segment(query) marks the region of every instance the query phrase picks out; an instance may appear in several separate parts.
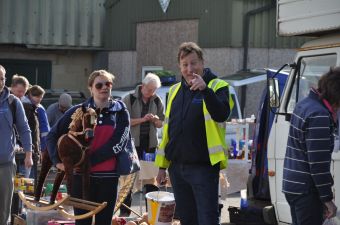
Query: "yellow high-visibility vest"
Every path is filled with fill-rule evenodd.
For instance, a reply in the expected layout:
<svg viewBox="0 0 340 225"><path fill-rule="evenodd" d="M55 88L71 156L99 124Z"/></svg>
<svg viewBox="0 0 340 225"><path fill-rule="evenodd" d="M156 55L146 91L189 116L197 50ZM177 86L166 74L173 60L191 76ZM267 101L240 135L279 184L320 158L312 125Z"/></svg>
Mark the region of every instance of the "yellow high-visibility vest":
<svg viewBox="0 0 340 225"><path fill-rule="evenodd" d="M210 114L207 109L203 99L203 113L205 121L205 126L207 142L209 154L210 161L211 165L216 165L214 164L220 163L220 169L226 168L228 159L227 156L227 146L225 140L225 132L226 134L225 126L225 122L220 123L216 122L212 119ZM156 154L155 165L162 168L168 168L171 162L165 158L165 148L169 141L168 129L169 127L169 118L171 110L172 102L180 89L181 83L177 83L170 88L168 97L168 101L163 128L163 133L162 140ZM208 87L212 89L215 93L219 89L224 87L228 87L230 85L228 83L217 78L209 81ZM230 113L234 105L234 104L229 91L229 97Z"/></svg>

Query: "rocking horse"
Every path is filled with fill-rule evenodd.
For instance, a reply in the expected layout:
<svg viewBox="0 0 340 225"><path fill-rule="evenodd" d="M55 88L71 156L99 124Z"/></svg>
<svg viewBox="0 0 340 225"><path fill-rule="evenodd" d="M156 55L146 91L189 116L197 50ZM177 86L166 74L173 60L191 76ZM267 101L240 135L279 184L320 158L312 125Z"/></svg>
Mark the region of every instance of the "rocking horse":
<svg viewBox="0 0 340 225"><path fill-rule="evenodd" d="M106 206L106 202L102 203L95 203L81 199L73 198L69 196L72 189L72 179L73 169L83 172L83 182L82 186L83 190L83 198L88 200L89 186L89 167L87 150L90 144L96 124L97 115L94 109L83 106L75 111L71 117L72 121L69 126L69 132L59 138L57 148L59 157L63 163L66 171L58 171L54 182L52 191L49 202L40 200L44 182L52 165L52 162L46 149L42 154L42 161L41 170L35 190L34 198L25 195L21 192L19 192L19 196L25 205L33 210L44 211L54 209L58 209L63 216L73 219L83 219L94 215L100 211ZM90 211L82 215L78 215L76 216L68 214L64 209L62 205L68 205L88 210ZM58 190L65 176L68 195L55 203Z"/></svg>
<svg viewBox="0 0 340 225"><path fill-rule="evenodd" d="M86 151L93 136L93 131L96 124L96 113L94 109L90 108L86 108L83 106L75 111L71 117L72 121L69 126L69 132L59 138L57 148L59 157L63 163L66 171L58 171L53 186L53 188L50 199L52 205L55 201L59 187L66 174L66 179L67 193L70 194L72 187L72 176L74 168L80 169L83 173L83 198L88 200L89 169L88 156ZM38 183L35 189L35 200L39 202L44 182L52 165L52 163L48 154L48 151L44 151L42 155L42 160L41 171L38 179Z"/></svg>

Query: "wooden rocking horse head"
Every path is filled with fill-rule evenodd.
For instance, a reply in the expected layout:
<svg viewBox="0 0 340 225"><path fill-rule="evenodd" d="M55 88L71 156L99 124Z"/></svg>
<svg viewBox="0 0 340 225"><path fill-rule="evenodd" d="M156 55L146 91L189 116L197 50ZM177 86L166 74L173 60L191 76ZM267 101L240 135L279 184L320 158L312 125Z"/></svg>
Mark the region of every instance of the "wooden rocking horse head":
<svg viewBox="0 0 340 225"><path fill-rule="evenodd" d="M66 182L68 194L70 194L72 187L72 175L75 168L83 173L83 197L88 198L89 170L89 163L87 157L87 151L93 137L97 119L97 115L94 109L87 107L83 105L74 112L71 117L72 121L69 126L69 132L60 137L58 141L58 154L60 159L64 165L65 171L58 172L54 182L53 188L50 199L50 203L54 203L58 190L62 181L66 174L67 184ZM35 200L39 200L42 192L43 184L50 168L51 168L52 164L47 151L45 151L43 157L41 171L35 193Z"/></svg>
<svg viewBox="0 0 340 225"><path fill-rule="evenodd" d="M96 124L97 119L97 115L94 109L90 108L86 108L85 106L81 106L83 107L77 109L72 115L71 117L72 121L69 126L69 130L68 135L70 139L80 147L83 149L89 146L89 144L92 139L94 135L94 131ZM58 150L59 154L63 151L64 147L60 146L61 142L61 138L60 137L58 144ZM64 150L67 151L67 149Z"/></svg>
<svg viewBox="0 0 340 225"><path fill-rule="evenodd" d="M69 133L75 136L81 135L85 135L85 140L88 141L93 137L94 132L93 132L96 125L97 117L97 115L94 109L90 108L86 108L85 106L81 106L83 107L77 109L73 114L71 117L72 121L69 126Z"/></svg>

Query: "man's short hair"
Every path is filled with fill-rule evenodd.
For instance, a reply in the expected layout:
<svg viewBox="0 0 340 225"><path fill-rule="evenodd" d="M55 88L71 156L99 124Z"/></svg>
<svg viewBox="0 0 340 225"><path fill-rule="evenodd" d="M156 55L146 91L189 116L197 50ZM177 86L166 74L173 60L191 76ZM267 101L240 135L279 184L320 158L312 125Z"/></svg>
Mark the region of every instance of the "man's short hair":
<svg viewBox="0 0 340 225"><path fill-rule="evenodd" d="M185 57L190 54L194 52L195 52L200 60L203 60L203 52L202 50L196 43L192 42L184 42L179 46L178 57L177 55L178 64L182 58Z"/></svg>
<svg viewBox="0 0 340 225"><path fill-rule="evenodd" d="M26 77L18 74L14 74L16 75L13 75L12 80L11 87L14 87L18 85L19 84L23 85L27 90L29 87L29 82Z"/></svg>
<svg viewBox="0 0 340 225"><path fill-rule="evenodd" d="M142 82L142 84L147 85L151 83L153 83L156 85L156 89L157 88L161 87L161 83L160 79L156 74L152 73L148 73L145 77Z"/></svg>
<svg viewBox="0 0 340 225"><path fill-rule="evenodd" d="M3 73L5 76L6 72L6 71L4 67L0 64L0 69Z"/></svg>

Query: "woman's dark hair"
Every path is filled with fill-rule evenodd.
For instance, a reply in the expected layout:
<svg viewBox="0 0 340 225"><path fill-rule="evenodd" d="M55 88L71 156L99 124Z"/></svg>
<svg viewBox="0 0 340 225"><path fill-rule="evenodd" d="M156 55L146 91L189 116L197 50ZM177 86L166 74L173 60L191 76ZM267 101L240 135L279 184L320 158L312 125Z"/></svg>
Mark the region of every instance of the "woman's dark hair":
<svg viewBox="0 0 340 225"><path fill-rule="evenodd" d="M190 54L191 53L195 52L198 56L199 59L203 60L203 54L202 50L196 43L192 42L185 42L180 45L177 58L178 62L179 63L182 58Z"/></svg>
<svg viewBox="0 0 340 225"><path fill-rule="evenodd" d="M340 106L340 67L332 67L328 72L321 76L321 77L318 83L318 90L320 94L320 97L326 99L331 105L335 105Z"/></svg>

